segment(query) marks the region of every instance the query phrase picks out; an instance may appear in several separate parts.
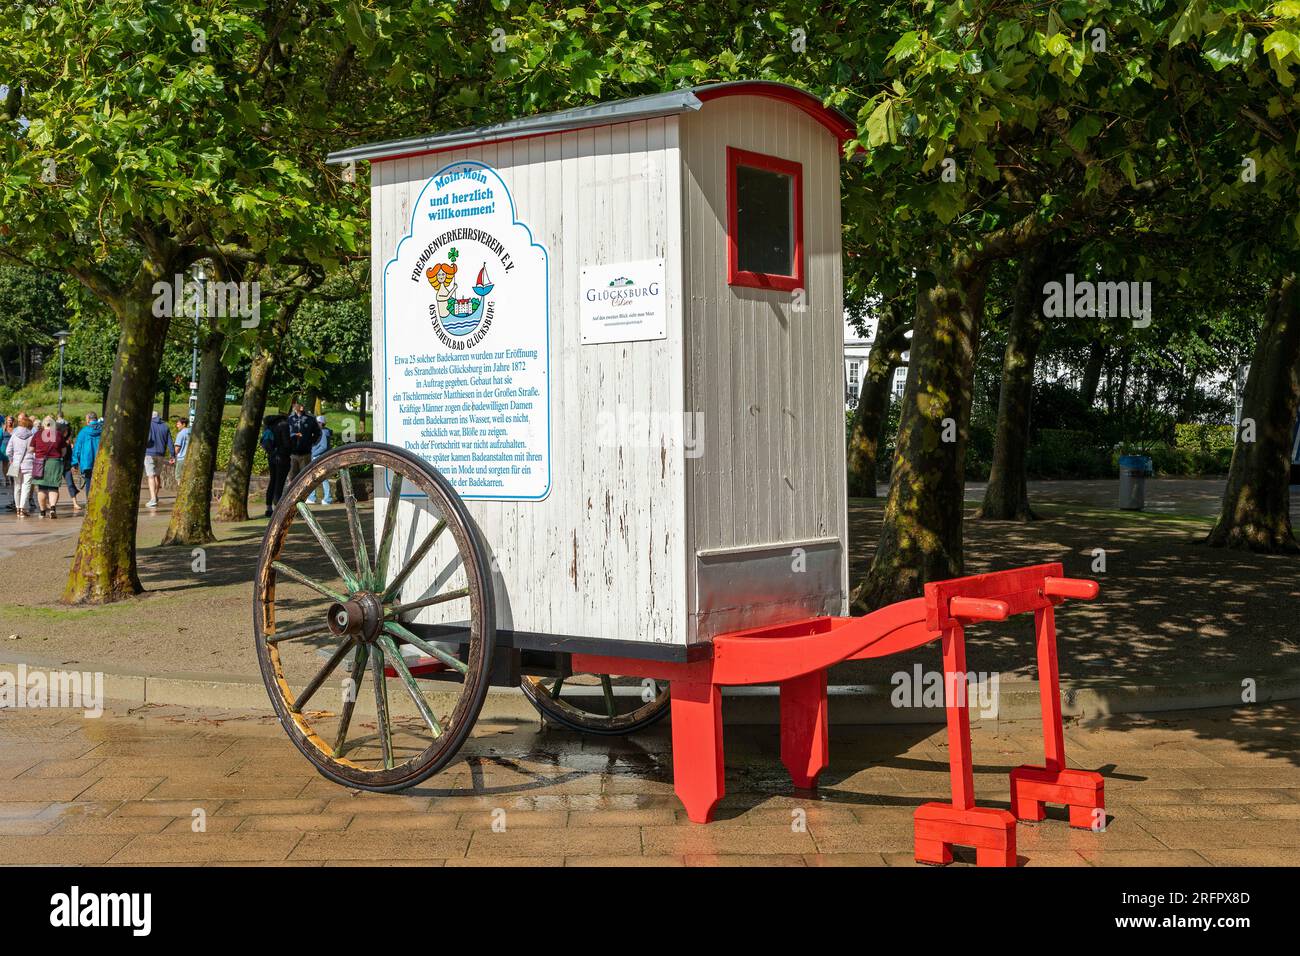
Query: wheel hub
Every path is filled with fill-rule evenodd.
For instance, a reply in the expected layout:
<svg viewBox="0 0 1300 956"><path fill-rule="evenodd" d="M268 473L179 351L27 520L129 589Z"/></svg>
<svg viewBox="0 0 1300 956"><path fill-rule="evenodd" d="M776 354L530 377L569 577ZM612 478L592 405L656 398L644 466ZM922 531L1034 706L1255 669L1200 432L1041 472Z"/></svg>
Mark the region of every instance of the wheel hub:
<svg viewBox="0 0 1300 956"><path fill-rule="evenodd" d="M372 643L382 631L383 615L383 606L378 597L369 591L354 595L349 601L332 603L326 611L327 625L332 633L339 636L350 635L364 643Z"/></svg>

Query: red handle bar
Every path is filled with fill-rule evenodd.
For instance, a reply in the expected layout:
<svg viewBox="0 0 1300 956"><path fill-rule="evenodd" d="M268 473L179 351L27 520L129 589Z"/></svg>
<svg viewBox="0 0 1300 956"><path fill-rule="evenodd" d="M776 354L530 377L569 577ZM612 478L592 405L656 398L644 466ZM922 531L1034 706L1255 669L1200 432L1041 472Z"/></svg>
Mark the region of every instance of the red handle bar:
<svg viewBox="0 0 1300 956"><path fill-rule="evenodd" d="M949 612L952 617L970 620L992 620L996 621L1005 620L1010 612L1009 604L1003 600L962 597L958 596L950 599L949 606Z"/></svg>
<svg viewBox="0 0 1300 956"><path fill-rule="evenodd" d="M1095 598L1099 592L1099 585L1095 580L1047 577L1043 579L1043 595L1048 596L1089 600Z"/></svg>

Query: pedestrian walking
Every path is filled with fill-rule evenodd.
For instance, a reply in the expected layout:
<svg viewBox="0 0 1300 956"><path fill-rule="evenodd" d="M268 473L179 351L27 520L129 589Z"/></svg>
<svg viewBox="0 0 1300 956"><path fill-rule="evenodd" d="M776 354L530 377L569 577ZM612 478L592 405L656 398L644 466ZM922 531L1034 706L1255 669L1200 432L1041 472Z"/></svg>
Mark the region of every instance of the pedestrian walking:
<svg viewBox="0 0 1300 956"><path fill-rule="evenodd" d="M186 456L191 435L191 430L188 420L183 417L177 417L176 422L177 431L175 441L176 454L175 459L175 475L178 486L182 474L184 461Z"/></svg>
<svg viewBox="0 0 1300 956"><path fill-rule="evenodd" d="M20 413L8 446L10 459L8 475L14 482L14 486L17 491L15 502L17 516L26 518L28 499L32 492L32 471L34 464L34 455L31 448L31 440L33 435L31 419L24 413Z"/></svg>
<svg viewBox="0 0 1300 956"><path fill-rule="evenodd" d="M77 432L71 455L72 466L80 473L83 488L88 505L93 476L93 471L101 440L103 423L93 411L87 414L86 424Z"/></svg>
<svg viewBox="0 0 1300 956"><path fill-rule="evenodd" d="M270 517L282 494L290 467L289 436L286 416L274 415L266 418L260 444L266 453L269 467L265 517Z"/></svg>
<svg viewBox="0 0 1300 956"><path fill-rule="evenodd" d="M302 403L294 402L291 413L286 420L290 460L289 468L286 478L286 483L293 481L295 477L309 466L312 456L312 450L319 438L320 427L315 418L306 414Z"/></svg>
<svg viewBox="0 0 1300 956"><path fill-rule="evenodd" d="M8 473L9 462L8 447L15 424L13 416L6 416L0 426L0 490L5 490L11 500L5 506L5 510L16 510L16 505L13 499L13 490Z"/></svg>
<svg viewBox="0 0 1300 956"><path fill-rule="evenodd" d="M80 514L82 509L77 501L79 490L75 483L72 464L72 457L73 449L71 425L67 420L57 420L56 426L63 438L62 467L63 477L69 492L70 501L74 514Z"/></svg>
<svg viewBox="0 0 1300 956"><path fill-rule="evenodd" d="M314 461L327 452L332 438L332 430L327 427L325 416L317 416L316 421L319 428L320 436L311 449L311 460ZM332 481L327 477L323 483L323 493L322 504L327 505L333 504L332 487ZM309 504L316 504L316 490L314 487L306 499Z"/></svg>
<svg viewBox="0 0 1300 956"><path fill-rule="evenodd" d="M41 517L57 518L57 508L63 476L64 449L66 445L66 438L53 417L47 415L42 422L41 430L32 438L31 445L34 456L32 475L36 490Z"/></svg>
<svg viewBox="0 0 1300 956"><path fill-rule="evenodd" d="M153 411L145 454L145 474L150 495L146 506L152 508L157 506L162 479L162 467L165 461L175 462L175 448L170 431L166 422L162 420L158 412Z"/></svg>

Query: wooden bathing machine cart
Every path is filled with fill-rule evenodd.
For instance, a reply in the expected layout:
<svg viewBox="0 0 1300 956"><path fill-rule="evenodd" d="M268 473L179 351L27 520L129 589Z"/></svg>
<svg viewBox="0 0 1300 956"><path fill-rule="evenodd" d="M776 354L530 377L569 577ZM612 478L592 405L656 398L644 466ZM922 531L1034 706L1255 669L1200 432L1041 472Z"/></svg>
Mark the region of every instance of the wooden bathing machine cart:
<svg viewBox="0 0 1300 956"><path fill-rule="evenodd" d="M1063 768L1052 608L1065 597L1092 597L1096 585L1067 579L1052 565L929 585L925 597L849 619L844 445L839 160L853 123L801 89L762 81L712 85L336 153L331 162L371 164L375 442L348 443L319 458L287 487L265 535L255 581L254 618L259 661L275 708L295 744L326 777L348 786L387 792L413 786L448 764L470 732L490 684L519 685L547 719L588 733L632 733L672 711L675 785L693 821L707 822L724 790L720 686L780 684L783 759L796 786L812 786L826 761L826 667L841 660L879 656L942 640L946 670L964 674L963 626L1032 610L1037 619L1046 734L1045 765L1013 774L1014 807L1024 818L1041 818L1042 802L1068 803L1075 824L1102 806L1100 777ZM951 843L976 846L981 862L1014 862L1014 816L973 805L965 693L954 689L949 702L953 800L917 810L917 858L946 863ZM325 481L336 483L342 506L311 505L307 497Z"/></svg>

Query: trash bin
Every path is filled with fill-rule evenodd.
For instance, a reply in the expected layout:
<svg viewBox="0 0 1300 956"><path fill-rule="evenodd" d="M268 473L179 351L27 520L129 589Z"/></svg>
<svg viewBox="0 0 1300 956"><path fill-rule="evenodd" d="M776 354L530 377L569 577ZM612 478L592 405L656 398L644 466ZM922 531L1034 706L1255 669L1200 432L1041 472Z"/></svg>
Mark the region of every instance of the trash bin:
<svg viewBox="0 0 1300 956"><path fill-rule="evenodd" d="M1139 455L1124 455L1119 458L1119 509L1143 511L1144 505L1144 489L1146 477L1152 473L1152 460L1149 456Z"/></svg>

